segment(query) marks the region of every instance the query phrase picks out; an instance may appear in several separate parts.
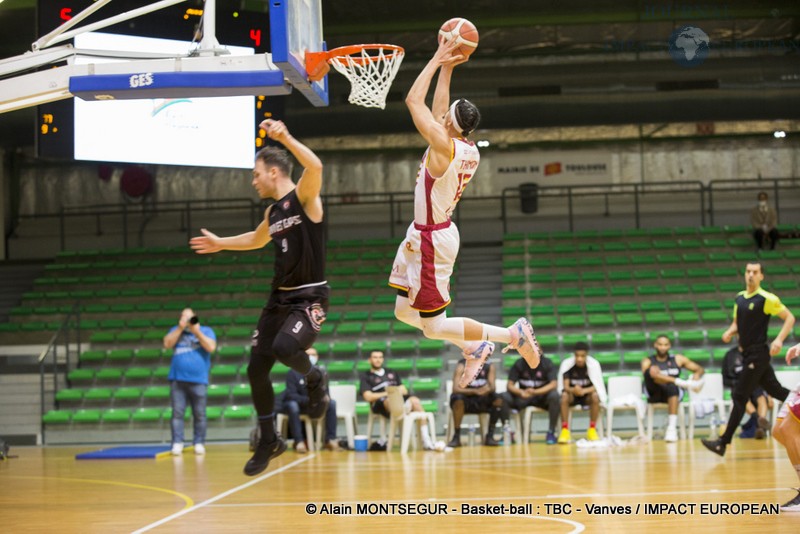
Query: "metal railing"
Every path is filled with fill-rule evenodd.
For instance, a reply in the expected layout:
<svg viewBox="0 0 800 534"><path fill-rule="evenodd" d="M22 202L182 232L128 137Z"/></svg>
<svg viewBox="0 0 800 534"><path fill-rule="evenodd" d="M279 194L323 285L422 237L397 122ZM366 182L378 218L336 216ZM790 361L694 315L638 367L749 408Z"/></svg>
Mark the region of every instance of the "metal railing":
<svg viewBox="0 0 800 534"><path fill-rule="evenodd" d="M576 213L576 205L600 211L599 215L619 221L631 218L633 228L642 228L643 215L658 216L661 212L696 217L701 226L714 225L719 213L745 209L755 204L755 194L725 203L720 201L724 193L747 193L763 190L771 191L771 202L781 216L781 193L791 193L796 201L787 203L788 207L800 203L800 179L787 178L754 180L714 180L705 185L700 181L663 182L601 185L578 185L537 187L538 200L547 200L545 206L559 218L558 225L566 224L570 232L576 230L576 223L585 213ZM267 203L241 198L215 200L195 200L152 202L136 206L121 204L105 204L82 206L65 206L58 213L25 215L19 219L57 219L60 250L67 250L71 234L69 228L72 221L87 217L95 218L95 233L102 236L108 227L121 234L121 248L128 250L131 245L131 225L138 222L138 246L144 246L144 232L156 215L178 214L177 230L185 232L187 242L196 230L192 225L200 213L211 212L218 213L227 211L239 218L244 214L253 229L260 221ZM402 234L413 216L413 191L379 193L324 195L323 200L327 213L334 212L344 220L375 232L395 238ZM500 221L504 233L509 232L509 221L529 221L527 214L513 207L513 202L520 202L521 187L507 187L497 196L463 196L453 216L455 221L482 219ZM120 223L109 222L119 217ZM616 212L611 214L612 203ZM85 235L85 222L81 228Z"/></svg>
<svg viewBox="0 0 800 534"><path fill-rule="evenodd" d="M52 394L52 401L55 406L58 392L60 375L63 371L65 380L71 366L71 352L72 330L74 334L76 346L76 354L80 356L81 350L80 319L80 303L76 303L67 315L59 328L53 335L47 345L42 351L38 357L40 380L40 415L39 420L42 442L45 443L45 427L43 419L46 411L48 393ZM52 389L47 389L46 384L46 376L52 372ZM60 347L65 355L63 363L59 361Z"/></svg>

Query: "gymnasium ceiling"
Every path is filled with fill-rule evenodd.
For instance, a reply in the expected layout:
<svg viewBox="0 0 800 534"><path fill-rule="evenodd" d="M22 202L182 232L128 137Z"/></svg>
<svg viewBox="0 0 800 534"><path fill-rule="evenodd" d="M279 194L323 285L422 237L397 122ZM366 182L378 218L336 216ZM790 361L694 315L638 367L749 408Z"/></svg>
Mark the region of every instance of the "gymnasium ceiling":
<svg viewBox="0 0 800 534"><path fill-rule="evenodd" d="M286 100L286 116L295 122L294 131L300 135L377 134L410 131L414 128L403 103L404 95L436 45L436 31L442 22L456 15L471 19L480 31L480 46L469 62L456 69L452 93L477 102L484 116L482 127L489 129L584 125L789 119L800 119L800 4L796 0L752 1L702 0L401 0L323 0L324 33L329 48L352 43L386 42L404 46L407 54L384 111L359 108L346 103L350 84L337 74L331 74L331 107L315 109L297 94ZM6 0L0 4L0 58L25 52L35 38L33 0ZM710 37L711 53L704 63L691 69L676 64L666 49L670 33L686 24L700 28ZM34 121L31 109L0 115L0 143L7 147L27 143L25 133ZM244 10L265 11L265 0L217 0Z"/></svg>

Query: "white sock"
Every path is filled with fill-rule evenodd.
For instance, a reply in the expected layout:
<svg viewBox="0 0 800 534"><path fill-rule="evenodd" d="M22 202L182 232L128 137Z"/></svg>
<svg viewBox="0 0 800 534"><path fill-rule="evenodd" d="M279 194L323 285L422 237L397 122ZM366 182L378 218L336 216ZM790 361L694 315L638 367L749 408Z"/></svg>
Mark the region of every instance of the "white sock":
<svg viewBox="0 0 800 534"><path fill-rule="evenodd" d="M507 327L499 327L487 324L482 324L482 339L499 342L507 344L511 342L511 333Z"/></svg>
<svg viewBox="0 0 800 534"><path fill-rule="evenodd" d="M668 414L668 427L672 429L676 429L677 419L677 415L670 414L669 416Z"/></svg>

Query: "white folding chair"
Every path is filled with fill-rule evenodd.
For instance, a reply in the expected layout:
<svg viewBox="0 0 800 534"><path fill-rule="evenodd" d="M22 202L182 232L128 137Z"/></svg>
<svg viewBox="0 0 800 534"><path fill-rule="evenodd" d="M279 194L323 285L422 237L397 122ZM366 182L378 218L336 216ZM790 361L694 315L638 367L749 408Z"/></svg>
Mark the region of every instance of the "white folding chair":
<svg viewBox="0 0 800 534"><path fill-rule="evenodd" d="M615 411L622 410L633 410L635 414L639 436L644 436L643 421L645 414L645 407L642 398L642 376L638 374L637 375L621 376L611 376L608 380L608 403L606 407L607 427L609 436L613 436L613 418Z"/></svg>
<svg viewBox="0 0 800 534"><path fill-rule="evenodd" d="M703 375L704 383L703 387L700 392L695 393L689 389L689 403L681 403L680 408L681 412L685 409L689 410L688 421L688 438L693 440L696 417L696 403L712 402L718 413L720 423L727 419L727 406L728 402L724 400L724 388L722 375L719 373L707 373ZM710 428L712 436L717 437L715 419L711 416Z"/></svg>
<svg viewBox="0 0 800 534"><path fill-rule="evenodd" d="M548 411L534 406L527 406L522 415L522 443L527 445L530 441L530 435L532 427L532 418L535 413L539 412L549 415ZM516 417L520 417L518 413Z"/></svg>
<svg viewBox="0 0 800 534"><path fill-rule="evenodd" d="M389 432L387 440L387 452L391 452L396 431L399 429L401 433L401 453L406 453L410 444L412 434L415 430L417 421L423 420L428 424L431 440L435 443L436 439L435 426L435 421L432 413L411 411L413 412L406 413L405 408L405 401L402 394L401 388L397 386L389 386L387 389L388 395L386 399L386 407L390 414L390 419ZM415 449L417 441L421 439L415 439ZM421 434L416 437L421 438Z"/></svg>
<svg viewBox="0 0 800 534"><path fill-rule="evenodd" d="M336 401L336 411L337 419L343 419L345 426L348 444L351 449L354 448L354 437L357 432L356 403L356 385L331 385L329 388L329 394L332 400Z"/></svg>
<svg viewBox="0 0 800 534"><path fill-rule="evenodd" d="M377 422L379 426L379 439L384 437L386 434L386 418L380 415L373 413L371 406L368 413L367 428L367 434L370 444L372 441L374 424Z"/></svg>
<svg viewBox="0 0 800 534"><path fill-rule="evenodd" d="M300 420L304 423L307 440L308 451L321 450L325 432L324 423L325 425L325 416L313 419L306 415L301 413ZM280 413L277 415L276 426L279 428L282 435L287 435L287 431L289 419L287 414ZM299 436L293 436L295 443L299 440ZM313 428L316 427L316 436Z"/></svg>

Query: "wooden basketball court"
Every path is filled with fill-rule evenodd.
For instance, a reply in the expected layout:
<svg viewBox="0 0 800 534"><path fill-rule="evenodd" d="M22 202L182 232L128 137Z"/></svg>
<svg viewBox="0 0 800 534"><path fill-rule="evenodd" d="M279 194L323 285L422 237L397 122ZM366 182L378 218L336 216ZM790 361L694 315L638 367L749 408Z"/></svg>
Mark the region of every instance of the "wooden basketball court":
<svg viewBox="0 0 800 534"><path fill-rule="evenodd" d="M719 532L800 533L800 514L777 514L768 507L791 499L798 481L780 445L773 441L736 440L724 460L709 454L697 439L667 445L661 441L612 449L590 450L569 446L463 447L450 453L324 452L300 455L288 450L263 475L250 479L240 472L249 455L246 444L209 444L205 457L186 452L182 457L151 460L74 460L75 454L101 448L96 446L66 447L14 447L10 453L19 456L0 463L0 498L3 532L231 532L252 531L399 532L430 530L449 533L475 527L487 532L507 531L553 533L584 532ZM417 515L401 515L414 510Z"/></svg>

